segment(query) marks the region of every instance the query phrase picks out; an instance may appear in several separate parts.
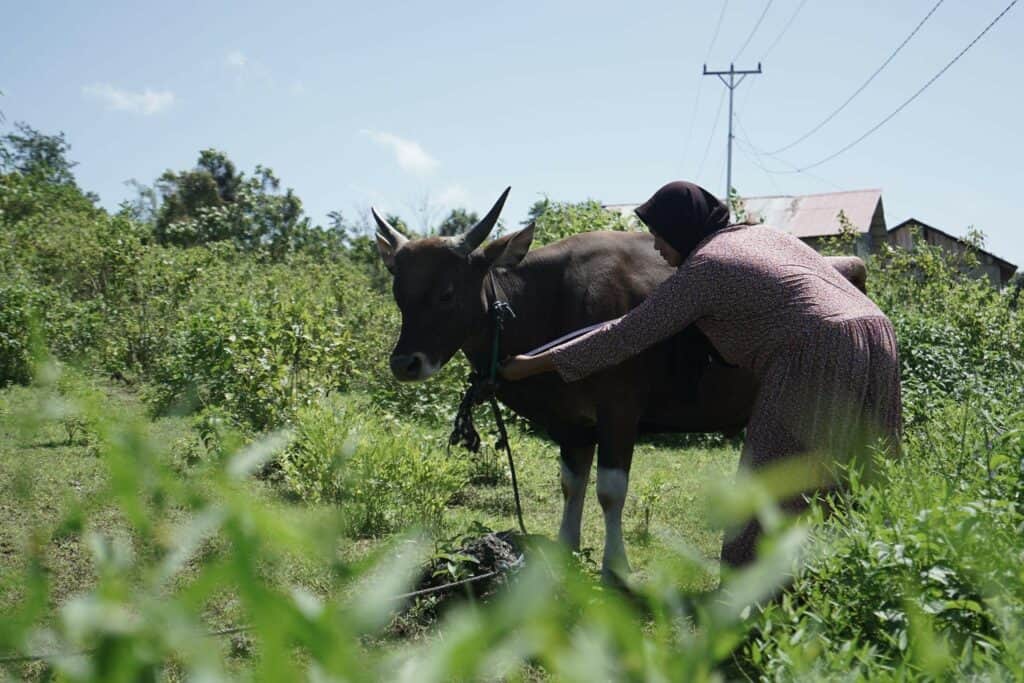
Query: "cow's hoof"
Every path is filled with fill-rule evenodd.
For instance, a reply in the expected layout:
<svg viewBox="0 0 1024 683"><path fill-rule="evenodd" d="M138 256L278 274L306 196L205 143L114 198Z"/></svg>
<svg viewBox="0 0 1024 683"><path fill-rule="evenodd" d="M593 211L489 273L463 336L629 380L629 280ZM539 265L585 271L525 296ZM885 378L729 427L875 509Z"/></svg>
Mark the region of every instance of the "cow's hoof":
<svg viewBox="0 0 1024 683"><path fill-rule="evenodd" d="M607 587L615 589L625 593L631 593L628 580L628 570L625 572L612 570L607 568L603 568L601 574L601 582Z"/></svg>

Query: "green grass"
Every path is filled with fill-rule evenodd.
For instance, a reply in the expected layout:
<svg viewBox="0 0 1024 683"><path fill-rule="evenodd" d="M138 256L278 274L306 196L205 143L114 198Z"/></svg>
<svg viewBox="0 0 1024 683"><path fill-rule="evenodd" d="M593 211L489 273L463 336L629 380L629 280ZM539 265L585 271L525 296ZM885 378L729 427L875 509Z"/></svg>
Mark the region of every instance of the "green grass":
<svg viewBox="0 0 1024 683"><path fill-rule="evenodd" d="M87 539L90 533L133 541L115 506L99 498L106 482L106 467L97 453L88 427L71 418L33 419L27 429L25 419L51 411L56 396L49 390L36 387L11 387L0 390L0 527L0 576L17 571L26 559L33 529L49 528L59 523L65 510L73 504L91 510L83 534L71 534L46 546L44 555L51 586L51 611L94 586L97 576ZM623 516L627 545L636 578L643 581L647 568L672 539L683 539L706 558L717 558L721 534L709 528L701 494L710 482L732 474L738 454L733 448L683 450L640 443L633 462L630 497ZM512 438L527 528L533 533L553 537L557 532L562 510L557 447L533 435L513 433ZM445 512L444 533L458 534L476 521L497 530L515 527L512 498L503 454L486 454L482 456L500 458L487 465L498 475L492 483L468 485ZM125 420L145 421L147 437L162 459L175 463L196 439L191 419L179 417L149 418L140 398L116 384L84 382L90 392L98 392L104 411ZM278 519L305 529L327 524L340 511L332 504L310 504L296 500L276 484L252 479L242 484L246 493ZM274 562L265 569L280 586L298 586L327 599L342 585L327 567L297 556L286 562ZM596 574L604 541L603 520L590 477L583 529L584 564ZM226 593L207 605L205 618L213 629L245 620L235 596ZM337 550L346 561L359 560L380 544L381 539L351 539ZM156 533L163 533L189 518L184 509L168 508ZM17 587L5 586L0 594L0 611L12 607L20 598ZM246 647L237 640L220 644L226 656ZM179 466L181 477L197 477L203 470ZM692 589L709 588L715 577L706 577ZM192 561L198 564L221 540L211 539L213 546ZM444 433L425 431L425 438L442 439ZM479 457L456 449L451 457ZM187 567L181 579L187 579L191 573Z"/></svg>
<svg viewBox="0 0 1024 683"><path fill-rule="evenodd" d="M629 557L636 580L643 580L651 560L666 548L665 538L683 539L707 559L717 560L720 549L721 533L709 527L703 493L716 482L734 473L739 455L735 448L702 449L698 448L679 449L642 443L637 446L630 474L630 490L624 512L623 525ZM560 523L562 507L557 446L534 436L518 435L511 438L521 492L525 523L529 532L552 536L556 535ZM515 527L511 484L500 483L493 486L470 485L464 493L461 505L450 510L449 520L454 528L461 528L476 519L496 530ZM596 466L590 477L582 527L582 551L599 565L604 542L604 523L594 490ZM650 508L648 528L644 534L644 492L657 490L657 499L645 506ZM506 456L502 453L497 456L503 468ZM708 588L706 584L692 588Z"/></svg>

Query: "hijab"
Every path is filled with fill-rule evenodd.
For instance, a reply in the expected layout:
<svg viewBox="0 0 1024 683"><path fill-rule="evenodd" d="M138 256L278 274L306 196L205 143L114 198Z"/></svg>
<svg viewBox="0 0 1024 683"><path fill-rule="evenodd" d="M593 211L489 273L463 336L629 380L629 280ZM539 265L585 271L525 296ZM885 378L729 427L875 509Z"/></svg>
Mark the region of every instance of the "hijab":
<svg viewBox="0 0 1024 683"><path fill-rule="evenodd" d="M729 210L725 204L702 187L686 181L673 181L660 188L644 203L635 209L635 213L646 226L676 250L684 261L705 238L729 225Z"/></svg>
<svg viewBox="0 0 1024 683"><path fill-rule="evenodd" d="M635 213L645 225L678 252L683 262L705 238L725 228L730 224L729 211L726 205L702 187L686 181L674 181L663 186L644 203L635 209ZM710 342L696 327L690 327L676 336L671 343L671 363L681 385L681 397L687 401L697 401L699 382L712 359L720 364L729 366Z"/></svg>

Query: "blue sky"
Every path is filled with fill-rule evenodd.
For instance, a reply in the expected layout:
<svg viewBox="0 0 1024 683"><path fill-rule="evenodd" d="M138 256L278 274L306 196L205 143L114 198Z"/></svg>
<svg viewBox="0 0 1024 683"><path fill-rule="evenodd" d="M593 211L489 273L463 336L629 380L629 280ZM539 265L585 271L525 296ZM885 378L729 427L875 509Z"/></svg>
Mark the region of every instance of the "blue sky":
<svg viewBox="0 0 1024 683"><path fill-rule="evenodd" d="M720 33L711 45L722 2L388 3L327 2L167 3L20 3L4 8L0 36L0 105L8 124L23 120L44 131L67 133L80 183L112 207L130 194L124 180L150 182L164 170L190 167L202 147L222 148L246 171L258 163L270 166L301 198L316 221L335 208L353 216L371 204L406 216L415 225L458 204L483 212L506 185L513 187L504 220L517 224L537 198L639 203L668 179L691 178L720 194L724 188L725 113L720 82L699 76L705 58L711 68L763 64L764 75L748 78L735 95L741 142L734 154L734 184L744 195L793 194L880 187L889 226L912 216L958 235L970 224L984 230L995 254L1024 265L1024 232L1017 195L1021 192L1024 92L1017 69L1024 61L1024 7L1018 6L925 93L882 129L843 155L806 173L772 175L758 166L785 171L785 163L749 151L781 148L820 122L873 72L935 4L935 0L875 1L773 0L741 56L737 54L766 6L765 0L728 1ZM1010 0L946 0L891 64L833 122L780 156L799 167L832 154L897 107L968 43Z"/></svg>

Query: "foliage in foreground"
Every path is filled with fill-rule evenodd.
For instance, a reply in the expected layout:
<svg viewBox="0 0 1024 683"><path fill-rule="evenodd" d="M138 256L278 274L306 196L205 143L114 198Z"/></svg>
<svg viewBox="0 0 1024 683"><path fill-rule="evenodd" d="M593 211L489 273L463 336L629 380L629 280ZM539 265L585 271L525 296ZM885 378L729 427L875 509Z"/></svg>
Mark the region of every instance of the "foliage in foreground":
<svg viewBox="0 0 1024 683"><path fill-rule="evenodd" d="M0 577L0 589L20 596L0 626L0 651L88 653L47 659L68 681L132 680L170 674L218 679L234 675L207 636L206 607L220 595L234 596L254 649L235 663L261 679L426 680L523 676L538 669L565 680L621 679L702 680L719 673L787 678L843 674L866 678L913 678L931 674L1008 676L1019 661L1024 610L1019 541L1024 514L1024 414L970 417L911 434L905 459L884 468L879 483L854 489L856 505L817 525L806 546L807 527L786 525L767 503L757 510L773 534L754 569L724 577L720 590L708 597L686 595L678 588L715 569L676 538L661 539L667 549L631 601L595 585L591 576L547 546L529 551L526 571L491 603L466 605L448 613L424 645L394 651L382 637L397 605L389 597L405 590L425 555L421 544L396 538L361 563L340 560L351 531L341 515L296 527L248 492L242 483L281 450L321 452L315 439L336 447L346 422L336 420L338 405L304 418L306 434L270 436L226 457L204 461L185 477L149 443L142 425L108 417L102 403L62 381L66 397L23 408L27 423L78 416L97 437L96 452L107 471L107 485L95 506L111 504L129 528L129 536L104 536L90 522L102 509L70 502L57 525L25 533L22 566ZM56 619L50 620L47 551L73 536L92 548L96 586L57 607ZM306 562L324 567L342 587L337 591L313 591L275 581L273 566ZM799 561L804 546L806 561L781 599L750 610L749 603L771 596ZM717 500L768 500L755 481L749 490ZM339 479L356 487L374 473L355 470ZM23 481L16 495L29 495L32 481ZM374 438L392 439L380 427Z"/></svg>

